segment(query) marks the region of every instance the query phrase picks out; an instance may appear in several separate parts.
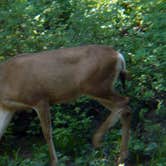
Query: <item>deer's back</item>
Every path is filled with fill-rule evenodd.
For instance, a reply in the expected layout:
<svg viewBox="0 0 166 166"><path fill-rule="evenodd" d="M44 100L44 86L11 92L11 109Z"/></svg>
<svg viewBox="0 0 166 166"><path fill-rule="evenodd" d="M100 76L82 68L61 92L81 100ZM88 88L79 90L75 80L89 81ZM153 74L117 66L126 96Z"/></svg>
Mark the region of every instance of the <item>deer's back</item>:
<svg viewBox="0 0 166 166"><path fill-rule="evenodd" d="M2 98L6 96L19 101L29 103L37 102L39 100L47 97L49 100L57 102L60 101L67 100L80 94L84 88L83 86L93 81L100 81L100 78L103 79L103 70L107 69L105 75L111 74L111 70L114 70L114 63L116 63L116 52L112 48L104 46L84 46L75 48L61 49L57 50L19 56L11 59L1 65L0 78L0 84L1 90L0 97Z"/></svg>

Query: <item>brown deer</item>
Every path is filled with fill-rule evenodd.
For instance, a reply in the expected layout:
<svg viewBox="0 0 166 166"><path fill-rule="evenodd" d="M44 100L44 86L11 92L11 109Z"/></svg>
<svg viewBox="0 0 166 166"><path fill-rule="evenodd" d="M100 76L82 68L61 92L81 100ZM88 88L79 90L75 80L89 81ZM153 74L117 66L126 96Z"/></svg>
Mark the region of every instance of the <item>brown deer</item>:
<svg viewBox="0 0 166 166"><path fill-rule="evenodd" d="M98 147L105 132L111 127L120 119L122 123L122 141L120 151L119 163L123 163L128 154L128 145L130 125L130 109L128 105L129 97L123 97L116 93L113 87L116 80L120 75L124 83L126 72L126 65L123 56L110 47L97 45L89 45L87 46L83 46L72 48L63 48L51 51L47 51L38 53L25 54L11 58L5 62L0 64L0 138L1 138L8 124L16 111L27 110L32 109L36 111L40 120L43 133L49 148L51 162L51 166L57 166L57 158L52 137L51 121L49 107L54 103L62 103L68 101L81 95L88 95L96 100L111 111L111 113L94 135L93 140L94 147Z"/></svg>

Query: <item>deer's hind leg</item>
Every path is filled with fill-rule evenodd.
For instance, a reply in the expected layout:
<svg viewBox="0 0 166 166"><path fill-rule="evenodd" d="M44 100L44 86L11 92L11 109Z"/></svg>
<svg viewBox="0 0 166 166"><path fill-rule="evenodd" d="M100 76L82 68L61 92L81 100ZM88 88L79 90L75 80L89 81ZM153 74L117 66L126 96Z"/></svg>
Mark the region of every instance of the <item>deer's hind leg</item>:
<svg viewBox="0 0 166 166"><path fill-rule="evenodd" d="M120 155L118 161L118 163L122 163L127 159L128 155L128 143L130 136L130 132L131 116L131 110L129 106L125 106L127 107L124 107L124 110L121 115L122 132L122 139L120 147Z"/></svg>
<svg viewBox="0 0 166 166"><path fill-rule="evenodd" d="M130 126L130 118L131 112L129 106L127 105L128 101L128 98L126 97L121 96L117 94L115 96L113 95L107 99L105 98L98 98L97 100L104 106L109 110L111 111L111 113L108 117L101 125L95 134L93 138L93 143L95 147L96 147L100 146L102 137L106 132L111 127L120 119L121 119L122 127L122 138L120 152L120 156L118 162L120 163L124 162L128 155L128 145Z"/></svg>
<svg viewBox="0 0 166 166"><path fill-rule="evenodd" d="M110 107L112 106L112 102L108 101L110 100L102 99L98 99L99 103L103 105L105 107L111 112L109 116L107 118L101 125L97 130L93 137L93 144L95 147L99 147L101 144L101 140L105 133L112 127L117 123L121 116L121 111L123 111L123 109L122 108L114 107Z"/></svg>
<svg viewBox="0 0 166 166"><path fill-rule="evenodd" d="M49 104L47 102L43 101L41 101L41 102L37 104L34 108L36 111L39 117L43 133L44 136L48 145L51 161L51 166L57 166L57 162L58 162L55 149L52 137L52 129L51 120L51 116L49 108Z"/></svg>

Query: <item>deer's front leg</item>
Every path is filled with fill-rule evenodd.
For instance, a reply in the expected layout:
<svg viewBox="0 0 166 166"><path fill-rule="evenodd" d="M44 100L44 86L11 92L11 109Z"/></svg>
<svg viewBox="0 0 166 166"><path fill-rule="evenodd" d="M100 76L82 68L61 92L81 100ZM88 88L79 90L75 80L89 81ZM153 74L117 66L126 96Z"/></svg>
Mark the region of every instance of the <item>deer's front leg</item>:
<svg viewBox="0 0 166 166"><path fill-rule="evenodd" d="M14 112L9 110L2 107L0 107L0 141L1 139L1 138L3 135L6 129L14 114Z"/></svg>
<svg viewBox="0 0 166 166"><path fill-rule="evenodd" d="M49 107L48 103L46 103L42 101L43 102L40 102L36 107L35 105L35 109L37 112L40 120L43 133L44 136L48 145L49 150L50 154L51 162L51 166L57 166L57 160L58 162L55 150L53 141L52 136L52 130L51 121L51 117L49 109Z"/></svg>

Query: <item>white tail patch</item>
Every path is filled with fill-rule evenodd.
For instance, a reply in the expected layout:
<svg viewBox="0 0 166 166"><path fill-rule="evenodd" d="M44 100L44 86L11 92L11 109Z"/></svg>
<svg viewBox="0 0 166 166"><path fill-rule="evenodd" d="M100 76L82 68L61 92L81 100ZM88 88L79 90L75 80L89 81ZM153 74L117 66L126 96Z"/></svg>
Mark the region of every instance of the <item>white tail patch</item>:
<svg viewBox="0 0 166 166"><path fill-rule="evenodd" d="M122 70L126 70L126 63L124 57L121 53L118 52L119 61L117 65L117 68L121 71Z"/></svg>
<svg viewBox="0 0 166 166"><path fill-rule="evenodd" d="M122 54L118 52L117 51L118 57L118 58L116 66L116 73L115 78L113 82L114 83L115 83L121 71L125 71L126 69L126 63L124 58Z"/></svg>
<svg viewBox="0 0 166 166"><path fill-rule="evenodd" d="M1 108L0 109L0 140L3 134L4 134L5 130L7 127L14 113L15 112L11 112L7 110L5 110Z"/></svg>

